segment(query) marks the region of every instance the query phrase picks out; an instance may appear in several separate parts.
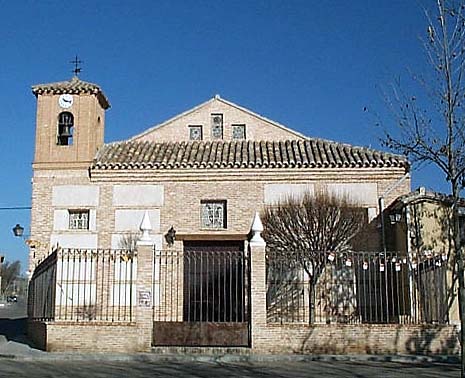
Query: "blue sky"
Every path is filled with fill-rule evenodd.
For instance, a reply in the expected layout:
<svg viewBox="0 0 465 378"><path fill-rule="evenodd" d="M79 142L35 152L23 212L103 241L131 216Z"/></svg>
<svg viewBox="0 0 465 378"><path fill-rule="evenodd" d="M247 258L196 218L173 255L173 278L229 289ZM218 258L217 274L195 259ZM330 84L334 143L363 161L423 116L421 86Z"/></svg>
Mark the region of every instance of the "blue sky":
<svg viewBox="0 0 465 378"><path fill-rule="evenodd" d="M77 53L84 62L81 79L100 84L112 105L106 117L106 141L125 139L202 102L217 94L298 131L306 135L377 148L379 132L374 125L373 113L377 113L389 124L389 117L381 97L382 88L394 80L409 78L408 69L423 70L425 61L419 38L427 28L420 1L390 0L344 0L192 1L121 1L115 0L85 1L16 1L0 0L0 128L2 137L0 141L0 207L30 205L35 123L35 99L29 87L34 84L65 80L72 78L70 61ZM26 268L27 251L22 241L12 236L11 228L18 222L29 230L29 211L0 211L0 251L9 260L21 260ZM443 176L429 167L413 172L413 188L421 185L440 191L447 190ZM373 112L364 112L364 106Z"/></svg>

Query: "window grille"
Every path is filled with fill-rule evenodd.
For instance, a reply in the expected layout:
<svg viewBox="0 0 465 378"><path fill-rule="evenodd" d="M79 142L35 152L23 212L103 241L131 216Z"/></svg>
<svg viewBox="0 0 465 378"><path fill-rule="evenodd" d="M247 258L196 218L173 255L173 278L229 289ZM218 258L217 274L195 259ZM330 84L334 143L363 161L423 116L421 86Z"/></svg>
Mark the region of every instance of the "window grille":
<svg viewBox="0 0 465 378"><path fill-rule="evenodd" d="M211 114L211 129L212 139L222 139L223 137L223 114Z"/></svg>
<svg viewBox="0 0 465 378"><path fill-rule="evenodd" d="M203 139L202 126L200 125L191 125L193 126L189 126L189 139L192 140L201 140Z"/></svg>
<svg viewBox="0 0 465 378"><path fill-rule="evenodd" d="M226 201L202 201L201 206L201 222L202 228L226 228Z"/></svg>
<svg viewBox="0 0 465 378"><path fill-rule="evenodd" d="M89 210L70 210L69 213L69 229L79 230L80 229L82 230L89 229Z"/></svg>
<svg viewBox="0 0 465 378"><path fill-rule="evenodd" d="M238 125L232 125L232 138L235 139L246 139L245 125L244 124L240 124Z"/></svg>

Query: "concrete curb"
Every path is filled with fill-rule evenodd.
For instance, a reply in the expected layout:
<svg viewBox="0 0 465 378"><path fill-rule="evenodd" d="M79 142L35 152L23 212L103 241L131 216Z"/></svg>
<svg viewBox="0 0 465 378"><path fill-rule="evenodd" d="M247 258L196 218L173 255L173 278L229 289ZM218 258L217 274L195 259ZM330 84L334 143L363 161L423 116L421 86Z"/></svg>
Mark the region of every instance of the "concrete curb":
<svg viewBox="0 0 465 378"><path fill-rule="evenodd" d="M460 356L447 356L439 355L435 356L415 355L262 355L254 354L246 355L220 354L216 355L210 354L163 354L147 353L125 354L93 353L75 353L45 352L32 349L30 354L16 354L0 353L0 359L10 359L26 361L97 361L120 362L184 362L227 363L243 363L252 362L256 363L279 362L309 362L313 361L332 362L387 362L421 364L460 364Z"/></svg>

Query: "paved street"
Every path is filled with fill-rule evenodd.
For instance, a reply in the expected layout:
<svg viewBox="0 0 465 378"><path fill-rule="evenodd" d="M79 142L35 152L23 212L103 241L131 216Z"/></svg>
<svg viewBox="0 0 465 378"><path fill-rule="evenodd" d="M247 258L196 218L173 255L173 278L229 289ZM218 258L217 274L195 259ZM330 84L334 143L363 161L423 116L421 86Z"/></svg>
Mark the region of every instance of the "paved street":
<svg viewBox="0 0 465 378"><path fill-rule="evenodd" d="M359 377L396 377L400 378L417 377L459 377L459 366L443 365L425 365L390 363L322 362L299 362L247 363L232 363L226 364L190 362L181 363L177 362L95 362L73 361L64 362L42 361L30 362L10 360L2 360L0 364L0 377L38 377L59 378L70 377L81 378L128 377L134 378L143 377L300 377L304 378L315 377L321 378L330 377Z"/></svg>
<svg viewBox="0 0 465 378"><path fill-rule="evenodd" d="M26 307L26 303L24 298L19 298L19 301L15 303L0 303L0 335L5 335L7 339L16 339L20 337L25 333L26 325L26 318L27 314Z"/></svg>
<svg viewBox="0 0 465 378"><path fill-rule="evenodd" d="M20 302L15 304L0 306L0 356L14 355L18 358L0 358L0 377L57 378L76 377L93 377L97 378L114 377L198 377L315 377L319 378L332 377L355 377L359 378L372 377L400 378L419 377L458 377L460 371L459 366L450 364L412 363L357 361L333 361L329 360L315 361L264 360L257 359L250 362L202 362L171 360L148 354L128 356L127 361L121 361L125 356L115 359L103 354L100 361L95 355L55 355L32 350L25 344L24 330L25 322L25 302ZM209 356L201 356L202 361L209 361ZM25 357L29 360L21 359Z"/></svg>

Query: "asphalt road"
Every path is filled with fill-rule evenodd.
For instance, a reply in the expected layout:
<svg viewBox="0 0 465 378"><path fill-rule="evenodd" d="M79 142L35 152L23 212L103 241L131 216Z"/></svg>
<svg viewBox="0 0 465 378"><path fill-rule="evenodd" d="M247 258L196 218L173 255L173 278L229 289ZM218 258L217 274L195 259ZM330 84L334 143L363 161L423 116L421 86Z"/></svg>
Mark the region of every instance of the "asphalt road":
<svg viewBox="0 0 465 378"><path fill-rule="evenodd" d="M0 360L0 377L19 377L64 378L68 377L81 378L87 377L99 378L122 377L140 378L153 377L194 377L198 378L223 377L289 377L316 378L379 377L395 378L424 377L439 378L458 377L460 372L459 366L447 365L425 365L390 363L324 362L287 362L257 363L231 363L225 364L192 362L188 363L170 362L102 362L66 361L60 362Z"/></svg>

